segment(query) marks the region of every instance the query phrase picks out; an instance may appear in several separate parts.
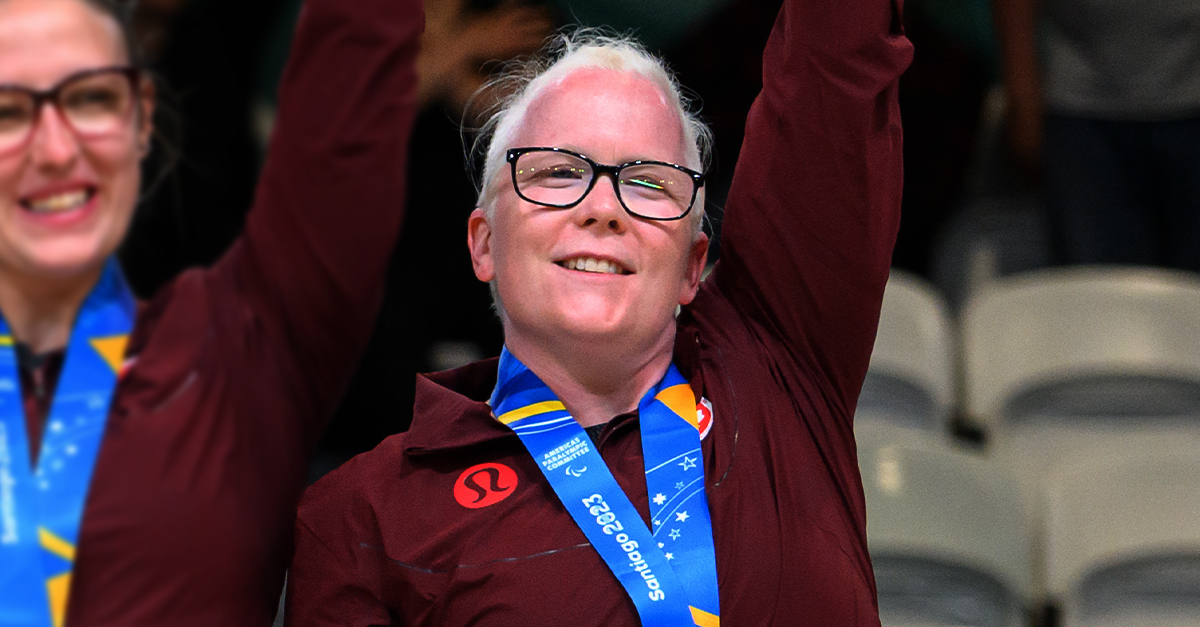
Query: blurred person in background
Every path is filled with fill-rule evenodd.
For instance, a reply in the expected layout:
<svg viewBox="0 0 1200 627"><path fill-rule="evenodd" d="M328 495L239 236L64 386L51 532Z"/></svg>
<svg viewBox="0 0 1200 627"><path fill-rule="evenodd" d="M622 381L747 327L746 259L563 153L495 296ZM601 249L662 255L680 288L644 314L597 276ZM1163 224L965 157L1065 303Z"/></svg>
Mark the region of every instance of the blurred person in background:
<svg viewBox="0 0 1200 627"><path fill-rule="evenodd" d="M898 224L902 170L897 80L911 58L897 3L886 0L787 0L764 52L764 87L746 122L746 137L727 202L722 259L702 282L708 240L701 230L706 132L659 61L628 42L582 34L560 40L555 53L508 77L515 93L491 120L481 194L468 223L468 243L476 277L492 284L506 337L502 357L419 379L413 428L337 469L310 488L298 513L285 616L290 625L718 625L784 624L879 625L852 426L855 403L867 368Z"/></svg>
<svg viewBox="0 0 1200 627"><path fill-rule="evenodd" d="M147 302L138 305L113 257L138 206L141 162L152 149L156 86L135 55L126 7L108 0L0 0L0 406L0 626L262 625L274 615L288 553L289 531L307 460L364 345L382 292L384 269L400 225L407 141L416 104L415 64L422 21L419 2L311 0L299 27L293 60L283 83L279 124L245 234L212 269L186 272Z"/></svg>
<svg viewBox="0 0 1200 627"><path fill-rule="evenodd" d="M1105 0L993 0L1001 45L1011 148L1030 171L1040 175L1061 259L1065 263L1116 263L1166 265L1200 272L1200 4L1194 0L1152 0L1140 3Z"/></svg>

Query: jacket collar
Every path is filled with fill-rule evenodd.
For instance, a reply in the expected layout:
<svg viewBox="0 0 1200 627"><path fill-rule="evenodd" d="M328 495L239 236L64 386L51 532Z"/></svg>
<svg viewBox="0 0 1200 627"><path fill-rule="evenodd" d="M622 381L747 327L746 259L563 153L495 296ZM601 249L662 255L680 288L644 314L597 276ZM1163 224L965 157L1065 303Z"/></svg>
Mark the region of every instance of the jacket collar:
<svg viewBox="0 0 1200 627"><path fill-rule="evenodd" d="M403 439L405 454L421 454L456 448L462 448L510 439L516 443L517 435L494 419L488 401L496 384L499 358L490 358L457 369L417 376L413 424ZM699 398L704 392L702 369L698 367L698 336L693 328L681 328L676 338L673 359ZM636 416L636 412L618 417L612 422L623 422Z"/></svg>
<svg viewBox="0 0 1200 627"><path fill-rule="evenodd" d="M492 417L491 408L487 403L495 385L498 371L498 358L492 358L452 370L417 377L413 423L405 438L405 453L432 452L443 449L465 447L507 438L516 438L515 434Z"/></svg>

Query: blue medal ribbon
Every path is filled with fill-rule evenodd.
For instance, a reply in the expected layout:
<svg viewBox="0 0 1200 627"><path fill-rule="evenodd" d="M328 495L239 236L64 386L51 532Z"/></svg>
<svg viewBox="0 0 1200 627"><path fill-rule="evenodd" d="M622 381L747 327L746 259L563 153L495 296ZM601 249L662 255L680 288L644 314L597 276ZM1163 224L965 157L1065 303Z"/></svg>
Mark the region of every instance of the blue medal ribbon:
<svg viewBox="0 0 1200 627"><path fill-rule="evenodd" d="M648 529L587 435L548 386L505 348L501 354L497 384L490 401L498 420L512 429L521 439L564 506L629 595L645 627L698 625L708 627L719 626L719 598L711 521L708 508L694 392L672 363L663 379L639 401L639 416L653 529Z"/></svg>
<svg viewBox="0 0 1200 627"><path fill-rule="evenodd" d="M0 317L0 627L61 627L64 621L75 554L86 498L128 338L134 323L136 303L115 261L110 260L77 316L46 427L36 469L31 468L23 402L15 346L8 324Z"/></svg>

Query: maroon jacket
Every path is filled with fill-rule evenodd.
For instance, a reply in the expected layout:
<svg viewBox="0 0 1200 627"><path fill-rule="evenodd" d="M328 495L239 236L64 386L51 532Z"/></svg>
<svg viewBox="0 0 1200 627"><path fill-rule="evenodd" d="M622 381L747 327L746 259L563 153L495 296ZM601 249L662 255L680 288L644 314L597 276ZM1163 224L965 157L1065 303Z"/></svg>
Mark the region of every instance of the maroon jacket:
<svg viewBox="0 0 1200 627"><path fill-rule="evenodd" d="M765 88L753 108L726 211L721 261L679 320L674 359L697 393L714 405L714 426L702 444L716 551L722 624L737 627L757 625L879 626L875 588L866 542L864 505L851 419L871 350L897 225L901 186L901 131L896 98L897 79L911 58L911 47L900 31L899 7L891 0L787 0L765 52ZM285 616L290 626L638 625L634 606L555 495L517 437L490 417L486 401L495 383L496 362L486 362L419 380L413 428L357 458L309 489L299 511ZM637 415L622 415L603 428L598 449L635 506L649 516ZM475 467L493 463L491 474Z"/></svg>
<svg viewBox="0 0 1200 627"><path fill-rule="evenodd" d="M213 269L186 273L139 310L128 354L137 358L118 384L85 510L68 608L69 627L269 625L276 609L289 554L295 507L303 488L308 454L323 429L369 335L383 287L386 263L400 226L408 138L415 109L415 60L423 19L417 0L308 0L281 91L278 125L245 234ZM44 410L44 402L30 401L31 414Z"/></svg>

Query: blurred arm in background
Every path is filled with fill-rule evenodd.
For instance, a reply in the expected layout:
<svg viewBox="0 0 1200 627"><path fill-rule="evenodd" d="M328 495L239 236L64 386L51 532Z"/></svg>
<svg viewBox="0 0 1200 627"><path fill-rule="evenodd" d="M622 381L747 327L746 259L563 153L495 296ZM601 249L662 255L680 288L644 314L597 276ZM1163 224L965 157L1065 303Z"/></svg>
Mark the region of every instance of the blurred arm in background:
<svg viewBox="0 0 1200 627"><path fill-rule="evenodd" d="M422 109L438 101L445 103L452 111L461 112L469 99L487 80L487 68L489 64L510 59L536 50L553 29L554 23L545 9L508 0L489 10L476 10L469 7L466 0L426 0L426 24L418 66L421 83L419 89L419 104Z"/></svg>
<svg viewBox="0 0 1200 627"><path fill-rule="evenodd" d="M1008 123L1008 142L1019 163L1033 174L1040 168L1040 157L1042 145L1044 105L1041 84L1041 73L1037 53L1037 28L1040 0L993 0L994 16L1001 49L1002 71L1006 92Z"/></svg>

